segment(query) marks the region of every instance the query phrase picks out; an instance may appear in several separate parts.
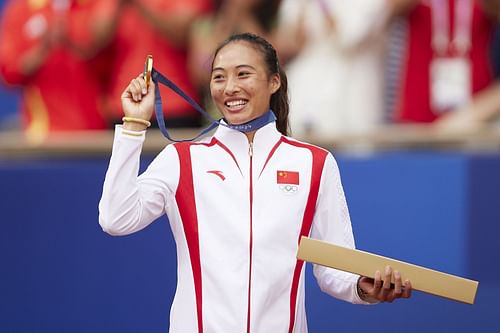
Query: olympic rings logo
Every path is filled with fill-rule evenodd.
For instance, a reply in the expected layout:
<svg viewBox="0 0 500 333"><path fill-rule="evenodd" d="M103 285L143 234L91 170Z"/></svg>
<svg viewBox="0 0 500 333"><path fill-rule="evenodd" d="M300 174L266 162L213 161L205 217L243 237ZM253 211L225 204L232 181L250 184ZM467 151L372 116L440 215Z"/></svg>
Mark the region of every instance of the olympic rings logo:
<svg viewBox="0 0 500 333"><path fill-rule="evenodd" d="M297 192L298 191L298 187L297 185L285 184L284 185L280 185L279 187L281 191L287 194L293 194Z"/></svg>

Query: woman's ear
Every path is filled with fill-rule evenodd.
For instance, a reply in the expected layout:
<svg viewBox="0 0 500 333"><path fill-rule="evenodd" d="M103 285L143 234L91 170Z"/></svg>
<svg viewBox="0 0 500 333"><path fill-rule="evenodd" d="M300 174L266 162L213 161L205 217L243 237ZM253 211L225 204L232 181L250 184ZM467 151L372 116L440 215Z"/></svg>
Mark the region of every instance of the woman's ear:
<svg viewBox="0 0 500 333"><path fill-rule="evenodd" d="M281 85L281 79L279 74L278 73L274 73L271 79L271 90L273 95L276 91L278 91Z"/></svg>

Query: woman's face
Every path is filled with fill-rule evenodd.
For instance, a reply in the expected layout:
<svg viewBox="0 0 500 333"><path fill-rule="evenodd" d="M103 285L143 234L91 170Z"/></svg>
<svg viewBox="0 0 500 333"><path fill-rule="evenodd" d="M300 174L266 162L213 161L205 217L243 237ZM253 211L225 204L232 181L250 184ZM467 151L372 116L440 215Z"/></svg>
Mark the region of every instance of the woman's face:
<svg viewBox="0 0 500 333"><path fill-rule="evenodd" d="M245 123L259 117L269 110L270 100L272 94L277 91L280 85L279 74L274 74L269 77L266 68L262 54L254 47L250 43L243 41L237 41L229 44L224 47L219 51L214 60L210 84L211 95L216 106L221 112L228 123L236 125Z"/></svg>

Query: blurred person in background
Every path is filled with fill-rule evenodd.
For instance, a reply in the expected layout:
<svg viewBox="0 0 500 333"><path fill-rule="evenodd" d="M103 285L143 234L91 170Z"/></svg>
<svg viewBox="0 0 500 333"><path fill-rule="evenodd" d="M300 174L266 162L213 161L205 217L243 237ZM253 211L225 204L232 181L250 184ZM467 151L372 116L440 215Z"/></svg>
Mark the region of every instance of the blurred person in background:
<svg viewBox="0 0 500 333"><path fill-rule="evenodd" d="M317 136L328 137L339 135L366 133L381 123L383 114L383 97L385 40L388 23L406 4L407 0L356 0L352 1L334 0L284 0L280 9L280 26L286 31L304 23L307 40L301 52L287 64L290 86L291 110L290 118L292 134L299 137L312 133Z"/></svg>
<svg viewBox="0 0 500 333"><path fill-rule="evenodd" d="M19 0L7 2L3 11L0 35L2 42L0 46L0 69L3 79L10 85L20 86L22 90L22 116L23 126L28 139L34 142L40 142L51 132L81 130L97 130L105 128L105 121L98 106L100 86L97 73L93 71L91 59L95 59L103 45L108 42L116 13L115 3L110 1L86 0L75 1L67 0Z"/></svg>
<svg viewBox="0 0 500 333"><path fill-rule="evenodd" d="M264 37L276 45L277 19L278 10L281 0L214 0L214 11L197 19L192 28L190 34L189 56L188 60L191 77L196 85L198 91L201 95L205 105L211 112L217 112L211 104L211 100L210 93L207 88L210 78L210 68L212 60L213 50L224 40L232 34L244 32L251 32ZM278 45L276 49L280 49Z"/></svg>
<svg viewBox="0 0 500 333"><path fill-rule="evenodd" d="M124 86L128 85L131 77L137 76L137 69L142 67L147 54L152 54L154 58L154 67L175 83L185 92L197 100L196 90L188 74L187 55L187 46L192 23L200 16L211 10L212 6L212 0L124 0L124 4L111 49L113 60L110 66L110 80L107 95L107 112L110 129L117 123L121 123L122 114L120 98ZM171 128L196 127L201 125L200 115L185 101L171 90L161 86L166 126Z"/></svg>
<svg viewBox="0 0 500 333"><path fill-rule="evenodd" d="M407 35L400 80L400 84L394 118L399 123L429 123L439 119L436 125L444 128L448 126L469 126L476 121L488 119L493 111L500 109L500 99L494 97L500 92L498 84L492 85L494 76L490 49L492 45L494 31L498 23L500 2L496 0L413 0L414 5L409 7L406 15ZM487 111L481 105L479 113L474 111L476 103L483 105L484 94L488 96Z"/></svg>

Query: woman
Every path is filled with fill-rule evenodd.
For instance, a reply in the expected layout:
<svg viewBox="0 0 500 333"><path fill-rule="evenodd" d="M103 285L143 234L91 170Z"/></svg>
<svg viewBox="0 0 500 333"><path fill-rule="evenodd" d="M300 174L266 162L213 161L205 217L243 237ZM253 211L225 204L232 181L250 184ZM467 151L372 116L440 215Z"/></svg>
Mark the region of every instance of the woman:
<svg viewBox="0 0 500 333"><path fill-rule="evenodd" d="M286 137L288 126L288 106L286 77L280 68L274 48L262 38L246 33L230 37L215 51L210 87L214 103L224 116L224 126L219 126L214 135L202 142L173 144L166 147L143 174L137 177L140 153L147 123L152 115L154 95L153 83L148 90L142 77L134 78L121 97L126 117L123 126L117 127L111 160L100 204L100 223L104 230L113 235L125 235L142 229L164 213L168 216L176 243L178 259L178 286L171 310L170 332L307 332L304 304L304 263L295 259L301 234L346 246L355 247L348 212L336 163L329 151ZM396 282L393 290L389 283L382 283L379 271L374 280L316 265L314 272L322 289L333 296L355 303L387 301L410 296L411 286L408 280L403 289L400 274L388 268L385 274ZM243 132L227 126L243 128Z"/></svg>

